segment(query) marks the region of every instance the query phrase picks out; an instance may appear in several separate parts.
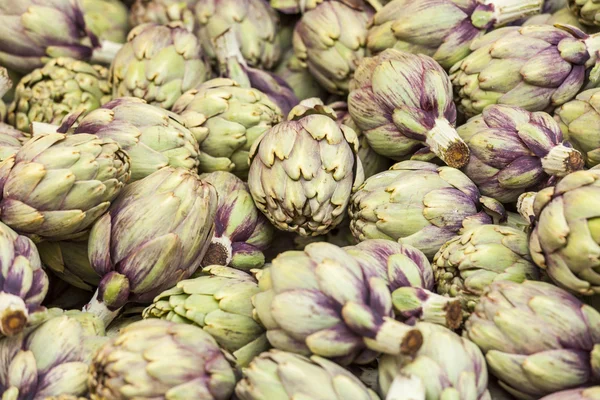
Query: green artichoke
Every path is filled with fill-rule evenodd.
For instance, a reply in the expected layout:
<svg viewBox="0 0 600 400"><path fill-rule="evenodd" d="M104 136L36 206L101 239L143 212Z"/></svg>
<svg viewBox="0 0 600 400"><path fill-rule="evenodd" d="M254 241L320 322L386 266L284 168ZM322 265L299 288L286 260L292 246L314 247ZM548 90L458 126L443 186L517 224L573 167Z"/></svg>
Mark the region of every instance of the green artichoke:
<svg viewBox="0 0 600 400"><path fill-rule="evenodd" d="M490 372L498 378L501 386L515 397L527 400L535 400L552 393L567 389L600 382L600 313L567 292L548 283L531 281L520 283L508 281L494 282L482 297L474 312L466 323L464 336L475 343L485 355Z"/></svg>
<svg viewBox="0 0 600 400"><path fill-rule="evenodd" d="M253 308L251 299L259 290L256 280L250 274L230 268L216 265L203 268L201 277L180 281L176 286L158 295L150 306L143 311L144 318L158 318L170 321L195 325L201 328L215 339L219 346L233 355L238 366L247 366L252 359L262 352L268 350L269 346L264 329L261 324L253 319Z"/></svg>
<svg viewBox="0 0 600 400"><path fill-rule="evenodd" d="M368 178L357 190L352 197L348 212L351 218L350 227L356 239L363 241L367 239L388 239L411 245L422 251L429 258L433 258L442 245L469 226L488 224L504 217L504 208L496 201L481 195L474 183L459 170L452 168L419 161L404 161L394 165L388 170Z"/></svg>
<svg viewBox="0 0 600 400"><path fill-rule="evenodd" d="M379 380L380 392L387 399L405 398L434 400L457 399L491 400L490 394L487 389L488 379L488 374L484 357L476 345L453 332L438 325L422 322L415 325L423 334L423 346L414 356L408 357L403 355L395 356L385 355L381 357L379 364ZM406 396L407 392L412 392L413 397Z"/></svg>
<svg viewBox="0 0 600 400"><path fill-rule="evenodd" d="M360 161L357 156L358 140L354 131L346 125L337 125L335 111L325 105L318 99L308 99L293 109L288 116L288 120L273 127L255 141L250 152L251 162L248 179L249 188L256 205L278 229L300 233L303 236L316 236L325 234L339 224L343 219L353 188L362 183L364 175Z"/></svg>
<svg viewBox="0 0 600 400"><path fill-rule="evenodd" d="M0 123L0 162L12 156L18 152L21 148L23 144L29 139L28 135L23 132L16 129L10 125L2 123Z"/></svg>
<svg viewBox="0 0 600 400"><path fill-rule="evenodd" d="M497 281L508 281L521 282L525 280L538 280L540 276L538 269L530 257L527 234L522 231L505 226L491 225L482 225L467 230L461 235L456 237L445 243L435 255L433 264L438 293L447 296L459 298L461 302L465 318L473 312L482 294L491 283Z"/></svg>
<svg viewBox="0 0 600 400"><path fill-rule="evenodd" d="M84 15L84 21L89 30L95 34L100 40L104 40L116 43L125 43L129 29L128 16L128 8L119 0L80 0Z"/></svg>
<svg viewBox="0 0 600 400"><path fill-rule="evenodd" d="M290 50L284 54L279 64L275 69L275 73L285 81L290 86L297 98L301 101L313 97L325 98L328 95L326 91L313 76L305 64L301 62L295 54L293 49Z"/></svg>
<svg viewBox="0 0 600 400"><path fill-rule="evenodd" d="M539 400L600 400L600 386L594 386L594 387L575 389L568 390L555 393L544 397Z"/></svg>
<svg viewBox="0 0 600 400"><path fill-rule="evenodd" d="M73 112L88 112L97 108L111 100L111 90L108 80L108 69L99 65L90 65L85 62L69 58L58 58L50 61L41 68L35 70L23 77L16 88L14 99L8 110L8 122L21 131L30 132L30 123L35 122L41 122L53 124L60 124L67 115Z"/></svg>
<svg viewBox="0 0 600 400"><path fill-rule="evenodd" d="M317 356L306 357L299 355L277 350L272 350L256 357L248 367L243 369L243 378L237 385L235 390L238 400L285 400L300 399L353 400L380 400L375 392L367 388L360 380L347 370L324 358Z"/></svg>
<svg viewBox="0 0 600 400"><path fill-rule="evenodd" d="M591 295L600 293L600 236L598 224L600 220L600 168L584 171L578 171L568 175L555 186L540 191L535 198L533 205L535 221L529 244L532 259L539 267L545 269L549 276L561 287L582 295Z"/></svg>
<svg viewBox="0 0 600 400"><path fill-rule="evenodd" d="M529 18L522 24L523 26L534 25L553 25L557 24L566 25L570 25L588 33L593 33L594 29L588 26L582 25L577 18L569 9L565 7L553 13L546 13L533 16Z"/></svg>
<svg viewBox="0 0 600 400"><path fill-rule="evenodd" d="M60 240L84 236L94 222L106 212L111 202L119 193L130 177L129 157L116 142L108 138L100 138L91 134L69 135L54 133L37 136L25 143L17 153L0 163L0 212L2 221L18 232L30 236L35 240L44 239Z"/></svg>
<svg viewBox="0 0 600 400"><path fill-rule="evenodd" d="M176 100L185 92L211 77L211 70L202 53L200 43L196 36L185 28L181 22L172 22L166 25L160 25L148 23L137 26L129 32L127 41L116 55L111 65L109 77L114 98L128 96L137 97L146 100L149 104L157 105L165 109L170 109Z"/></svg>
<svg viewBox="0 0 600 400"><path fill-rule="evenodd" d="M92 400L157 399L203 399L228 400L233 393L235 382L234 372L213 338L207 333L192 325L174 323L167 321L153 319L136 322L126 327L115 337L98 350L91 363L88 380Z"/></svg>
<svg viewBox="0 0 600 400"><path fill-rule="evenodd" d="M129 17L130 25L135 26L150 22L165 25L173 21L182 21L184 25L189 31L193 31L195 26L195 17L193 7L197 0L135 0L131 7Z"/></svg>
<svg viewBox="0 0 600 400"><path fill-rule="evenodd" d="M600 26L600 1L596 0L568 0L568 6L572 13L576 15L581 23L585 25L595 26Z"/></svg>
<svg viewBox="0 0 600 400"><path fill-rule="evenodd" d="M172 111L180 115L182 123L193 133L200 146L199 167L201 172L226 171L231 172L243 178L247 177L249 166L248 158L251 146L263 133L281 121L283 117L278 106L259 90L242 87L233 80L224 78L217 78L205 82L185 93L175 102Z"/></svg>

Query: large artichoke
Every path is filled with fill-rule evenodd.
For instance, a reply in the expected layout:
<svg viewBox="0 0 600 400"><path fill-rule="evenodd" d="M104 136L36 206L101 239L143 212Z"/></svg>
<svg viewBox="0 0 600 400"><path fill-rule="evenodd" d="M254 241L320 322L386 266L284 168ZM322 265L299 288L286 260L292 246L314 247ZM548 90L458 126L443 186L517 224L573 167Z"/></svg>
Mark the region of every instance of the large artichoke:
<svg viewBox="0 0 600 400"><path fill-rule="evenodd" d="M1 220L18 232L36 239L50 239L59 240L83 236L93 223L106 212L111 202L119 193L130 177L129 157L114 140L87 134L71 135L54 133L35 137L24 144L18 152L0 163L0 191L2 195L0 202Z"/></svg>
<svg viewBox="0 0 600 400"><path fill-rule="evenodd" d="M568 0L568 6L571 11L576 15L581 23L592 26L596 25L600 25L600 1L596 0Z"/></svg>
<svg viewBox="0 0 600 400"><path fill-rule="evenodd" d="M195 26L194 4L199 0L135 0L131 7L129 16L129 20L132 26L136 26L145 23L151 22L165 25L173 21L182 21L184 25L188 30L193 31Z"/></svg>
<svg viewBox="0 0 600 400"><path fill-rule="evenodd" d="M150 306L143 311L144 318L159 318L179 323L193 324L201 328L215 339L219 346L233 355L238 366L247 366L250 361L259 354L269 348L264 329L260 323L253 319L253 308L251 299L259 290L256 280L250 274L230 268L219 266L210 266L202 269L202 275L196 278L181 281L174 287L158 295Z"/></svg>
<svg viewBox="0 0 600 400"><path fill-rule="evenodd" d="M183 93L211 77L211 70L203 55L199 41L194 34L185 29L181 22L173 22L166 25L160 25L148 23L137 26L129 32L127 41L116 55L111 65L109 77L113 92L113 97L131 96L141 98L150 103L169 110L174 103Z"/></svg>
<svg viewBox="0 0 600 400"><path fill-rule="evenodd" d="M368 239L387 239L414 246L425 253L428 258L432 258L444 243L452 238L464 228L473 225L492 223L495 218L503 218L503 208L494 200L481 195L475 184L459 170L449 167L440 167L431 163L416 161L406 161L395 164L388 170L372 176L363 183L352 197L349 212L351 219L350 227L355 237L361 241Z"/></svg>
<svg viewBox="0 0 600 400"><path fill-rule="evenodd" d="M368 388L354 375L342 367L324 358L317 356L306 357L278 350L272 350L256 357L248 367L243 370L243 378L236 386L236 395L241 400L281 400L304 399L348 400L379 400L377 394Z"/></svg>
<svg viewBox="0 0 600 400"><path fill-rule="evenodd" d="M193 133L200 146L199 167L201 172L225 171L232 172L243 178L247 177L249 166L248 158L251 146L263 133L283 119L280 109L261 91L251 88L242 87L233 80L224 78L217 78L205 82L185 93L175 102L172 111L180 115L182 123Z"/></svg>
<svg viewBox="0 0 600 400"><path fill-rule="evenodd" d="M600 386L594 386L594 387L574 389L558 392L544 397L539 400L600 400Z"/></svg>
<svg viewBox="0 0 600 400"><path fill-rule="evenodd" d="M398 160L406 159L426 146L449 166L460 168L468 162L469 150L454 128L456 120L456 109L452 99L452 86L446 73L432 58L422 55L416 55L389 48L377 56L363 59L358 68L350 85L350 93L348 99L348 107L351 117L367 139L373 150L382 155Z"/></svg>
<svg viewBox="0 0 600 400"><path fill-rule="evenodd" d="M73 112L88 112L97 108L111 100L111 90L108 80L108 69L99 65L90 65L85 62L69 58L59 58L52 60L39 69L34 70L23 78L16 87L15 96L8 110L8 122L24 132L30 132L30 123L35 122L41 122L55 124L60 124L67 115Z"/></svg>
<svg viewBox="0 0 600 400"><path fill-rule="evenodd" d="M555 182L557 178L583 168L584 162L580 152L572 148L569 143L563 142L563 136L559 125L547 114L543 112L531 113L519 107L496 105L492 105L457 129L460 136L469 146L471 153L469 162L462 170L477 185L482 194L493 198L504 203L515 202L523 192L535 191L548 186Z"/></svg>
<svg viewBox="0 0 600 400"><path fill-rule="evenodd" d="M457 98L459 110L469 117L479 114L490 104L502 104L522 107L529 111L544 111L548 112L574 98L582 89L595 87L598 82L596 65L598 57L597 52L600 45L600 36L588 35L572 26L533 25L521 27L507 27L493 31L474 41L471 46L473 53L454 65L450 71Z"/></svg>
<svg viewBox="0 0 600 400"><path fill-rule="evenodd" d="M104 40L116 43L125 43L129 29L128 16L128 8L119 0L80 0L84 15L84 20L88 29L96 35L100 40Z"/></svg>
<svg viewBox="0 0 600 400"><path fill-rule="evenodd" d="M363 181L364 175L360 161L357 156L358 140L354 131L346 126L337 124L334 110L326 106L318 99L308 99L293 109L288 116L288 120L273 127L254 143L250 153L251 163L248 180L249 188L256 205L278 229L296 232L304 236L313 236L325 234L341 222L344 216L352 190Z"/></svg>
<svg viewBox="0 0 600 400"><path fill-rule="evenodd" d="M153 319L136 322L129 325L102 347L94 357L90 369L88 383L92 400L116 400L150 398L159 399L197 399L228 400L233 392L235 383L234 373L229 363L213 338L196 326Z"/></svg>
<svg viewBox="0 0 600 400"><path fill-rule="evenodd" d="M474 312L466 323L465 337L478 345L485 355L490 372L498 378L501 386L519 399L534 400L558 391L600 382L600 313L565 291L548 283L531 281L520 283L502 281L493 283L481 299Z"/></svg>

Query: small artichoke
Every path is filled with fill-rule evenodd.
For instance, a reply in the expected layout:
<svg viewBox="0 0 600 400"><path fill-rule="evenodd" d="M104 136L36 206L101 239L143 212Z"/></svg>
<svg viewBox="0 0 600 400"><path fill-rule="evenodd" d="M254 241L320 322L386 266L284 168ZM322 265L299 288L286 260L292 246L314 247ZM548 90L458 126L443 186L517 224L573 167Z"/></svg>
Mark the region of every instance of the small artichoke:
<svg viewBox="0 0 600 400"><path fill-rule="evenodd" d="M574 389L558 392L544 397L539 400L600 400L600 386L592 386L594 387Z"/></svg>
<svg viewBox="0 0 600 400"><path fill-rule="evenodd" d="M348 97L348 110L353 120L365 136L373 150L382 155L397 160L406 159L426 146L449 166L459 168L465 165L469 158L469 149L458 135L454 127L456 122L456 111L452 95L452 86L446 72L432 58L422 55L416 55L389 48L377 56L363 59L357 69L350 86L350 93Z"/></svg>
<svg viewBox="0 0 600 400"><path fill-rule="evenodd" d="M248 179L249 188L256 205L277 228L298 233L304 236L316 236L325 234L336 226L340 224L344 216L353 188L362 183L364 175L360 161L357 156L358 140L354 131L346 125L337 125L335 111L325 105L318 99L308 99L293 109L288 116L288 120L273 127L255 141L250 152L251 163Z"/></svg>
<svg viewBox="0 0 600 400"><path fill-rule="evenodd" d="M183 25L190 31L194 30L195 24L194 5L199 0L135 0L131 7L129 18L131 26L135 26L150 22L165 25L174 21L182 21Z"/></svg>
<svg viewBox="0 0 600 400"><path fill-rule="evenodd" d="M111 90L108 80L108 69L99 65L91 65L85 62L69 58L58 58L50 61L41 68L35 70L22 78L16 88L14 99L8 110L8 122L21 131L30 132L30 123L35 122L41 122L53 124L60 124L67 115L73 112L88 112L97 108L111 100Z"/></svg>
<svg viewBox="0 0 600 400"><path fill-rule="evenodd" d="M354 375L340 366L324 358L317 356L306 357L299 355L278 350L271 350L256 357L248 367L243 369L243 378L237 385L235 390L238 400L281 400L304 399L351 400L379 400L377 394L368 388Z"/></svg>
<svg viewBox="0 0 600 400"><path fill-rule="evenodd" d="M568 0L568 6L572 13L574 13L582 24L593 26L600 26L600 1L596 0Z"/></svg>
<svg viewBox="0 0 600 400"><path fill-rule="evenodd" d="M109 78L114 98L128 96L138 97L145 100L149 103L169 110L176 100L185 92L211 77L211 70L203 55L199 41L194 34L185 29L181 22L172 22L166 25L160 25L148 23L137 26L129 32L127 41L115 56L110 69Z"/></svg>
<svg viewBox="0 0 600 400"><path fill-rule="evenodd" d="M368 239L385 239L411 245L422 251L428 258L432 258L444 243L460 233L462 229L473 225L488 224L504 217L504 208L494 200L481 195L475 184L459 170L449 167L440 167L434 164L420 161L404 161L394 165L388 170L375 175L366 180L357 190L352 197L349 212L351 218L350 227L355 237L360 241Z"/></svg>
<svg viewBox="0 0 600 400"><path fill-rule="evenodd" d="M197 399L228 400L233 393L235 382L234 371L214 340L209 334L194 326L155 319L136 322L129 325L107 343L95 354L90 367L88 383L92 400L118 400L147 398L162 399Z"/></svg>
<svg viewBox="0 0 600 400"><path fill-rule="evenodd" d="M119 0L80 0L84 15L84 21L89 30L95 34L99 40L104 40L116 43L125 43L129 29L128 16L128 8Z"/></svg>
<svg viewBox="0 0 600 400"><path fill-rule="evenodd" d="M482 297L474 312L466 323L464 336L475 343L485 355L490 372L498 378L501 386L515 397L526 400L535 400L552 393L567 389L600 382L600 313L564 290L544 282L526 281L522 283L501 281L493 283Z"/></svg>
<svg viewBox="0 0 600 400"><path fill-rule="evenodd" d="M175 102L172 111L180 115L182 123L193 133L200 146L199 167L201 172L226 171L231 172L243 178L247 177L249 166L248 158L251 146L263 133L281 121L283 117L278 106L259 90L242 87L233 80L224 78L217 78L205 82L193 89L185 93Z"/></svg>
<svg viewBox="0 0 600 400"><path fill-rule="evenodd" d="M35 240L45 239L60 240L84 236L94 222L106 212L111 202L119 193L129 179L130 175L128 156L114 140L89 134L71 135L54 133L35 137L24 144L18 152L0 163L0 213L2 221L18 232L29 236Z"/></svg>
<svg viewBox="0 0 600 400"><path fill-rule="evenodd" d="M201 275L193 279L180 281L176 286L158 295L150 306L143 311L144 318L158 318L175 322L195 325L201 328L215 339L219 346L233 355L238 366L247 366L252 359L262 352L268 350L269 346L263 326L253 318L253 308L251 300L254 295L259 292L257 281L250 274L230 268L219 266L210 266L203 269Z"/></svg>

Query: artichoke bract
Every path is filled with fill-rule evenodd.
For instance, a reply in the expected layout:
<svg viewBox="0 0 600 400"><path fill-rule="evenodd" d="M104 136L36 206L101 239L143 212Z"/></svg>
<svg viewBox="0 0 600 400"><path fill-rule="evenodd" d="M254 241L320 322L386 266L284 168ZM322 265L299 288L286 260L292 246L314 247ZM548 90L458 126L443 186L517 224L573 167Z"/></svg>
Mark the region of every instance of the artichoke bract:
<svg viewBox="0 0 600 400"><path fill-rule="evenodd" d="M164 25L174 21L182 21L184 25L188 30L193 31L195 26L195 17L193 7L197 0L135 0L131 7L129 17L130 25L135 26L150 22Z"/></svg>
<svg viewBox="0 0 600 400"><path fill-rule="evenodd" d="M381 394L388 399L405 398L406 390L416 390L413 399L456 399L491 400L490 394L487 389L488 381L488 375L485 359L477 346L444 327L424 322L415 325L423 334L423 347L412 357L383 355L379 363L379 385Z"/></svg>
<svg viewBox="0 0 600 400"><path fill-rule="evenodd" d="M148 23L137 26L129 32L127 41L115 56L110 68L109 77L114 98L128 96L137 97L146 100L149 104L157 105L165 109L170 109L176 100L185 92L211 77L212 72L203 54L199 41L194 34L189 31L178 21L163 25Z"/></svg>
<svg viewBox="0 0 600 400"><path fill-rule="evenodd" d="M73 112L88 112L97 108L111 100L111 88L108 81L108 69L99 65L91 65L85 62L69 58L59 58L51 60L40 69L36 69L22 78L16 88L14 99L8 110L8 123L25 132L30 132L30 123L35 122L41 122L53 124L60 124L67 115Z"/></svg>
<svg viewBox="0 0 600 400"><path fill-rule="evenodd" d="M42 309L41 304L48 292L49 280L42 267L39 255L35 245L29 238L19 235L7 226L0 222L0 248L2 252L0 256L0 336L12 336L19 333L25 328L30 314Z"/></svg>
<svg viewBox="0 0 600 400"><path fill-rule="evenodd" d="M246 183L232 174L225 172L215 172L208 174L201 174L200 179L211 184L215 187L219 199L215 220L215 230L209 247L202 262L203 267L214 264L228 266L247 271L256 268L261 268L265 262L263 251L269 247L273 239L274 229L265 216L255 206Z"/></svg>
<svg viewBox="0 0 600 400"><path fill-rule="evenodd" d="M185 127L180 117L173 113L156 106L148 105L144 100L131 97L126 97L113 100L102 107L87 114L78 120L67 118L61 127L59 131L77 134L93 134L101 138L115 140L131 158L131 182L135 181L143 178L164 167L170 166L194 170L198 167L199 148L198 143L192 132Z"/></svg>
<svg viewBox="0 0 600 400"><path fill-rule="evenodd" d="M544 397L539 400L596 400L600 399L600 386L594 386L594 387L575 389L568 390L555 393Z"/></svg>
<svg viewBox="0 0 600 400"><path fill-rule="evenodd" d="M305 355L312 354L330 359L342 365L353 363L367 364L375 360L380 352L392 354L414 354L422 344L422 336L418 330L393 319L392 298L386 282L382 278L365 276L359 263L341 248L325 242L308 244L303 251L289 251L281 254L273 260L272 264L258 273L260 292L253 297L256 316L266 328L268 341L277 349Z"/></svg>
<svg viewBox="0 0 600 400"><path fill-rule="evenodd" d="M588 167L593 167L600 164L600 130L596 128L600 127L600 89L590 89L581 93L574 99L562 105L555 110L554 117L558 122L565 137L573 146L581 152L584 157Z"/></svg>
<svg viewBox="0 0 600 400"><path fill-rule="evenodd" d="M228 400L233 392L235 384L234 371L214 340L209 334L194 326L155 319L135 322L122 330L119 335L113 338L96 352L91 364L88 381L91 398L95 400L106 400L150 398L163 398Z"/></svg>
<svg viewBox="0 0 600 400"><path fill-rule="evenodd" d="M504 208L496 201L481 195L476 185L463 173L459 169L418 161L404 161L394 165L388 170L372 176L363 183L352 197L348 212L351 218L350 227L356 239L363 241L367 239L385 239L411 245L422 251L428 258L432 258L444 243L460 233L463 228L481 224L490 224L504 218Z"/></svg>
<svg viewBox="0 0 600 400"><path fill-rule="evenodd" d="M308 69L315 78L325 89L334 94L344 95L348 93L350 81L359 62L366 54L367 25L373 13L372 9L365 4L353 8L342 1L332 0L326 1L304 14L295 27L293 39L294 50L297 57Z"/></svg>
<svg viewBox="0 0 600 400"><path fill-rule="evenodd" d="M577 16L580 22L586 25L596 26L600 25L600 1L596 0L568 0L568 6L571 11Z"/></svg>
<svg viewBox="0 0 600 400"><path fill-rule="evenodd" d="M377 56L363 59L358 67L350 84L350 93L348 97L348 110L353 120L365 136L373 150L382 155L397 160L405 159L426 146L449 166L460 168L467 163L469 156L469 149L456 132L454 127L456 122L456 110L453 100L451 83L445 71L432 58L422 55L416 55L389 48Z"/></svg>
<svg viewBox="0 0 600 400"><path fill-rule="evenodd" d="M522 26L535 25L553 25L557 24L566 25L570 25L575 27L581 30L589 33L593 33L591 27L587 26L581 24L578 19L569 9L565 7L553 13L547 13L536 15L527 19L527 20L523 22Z"/></svg>
<svg viewBox="0 0 600 400"><path fill-rule="evenodd" d="M488 31L529 15L539 14L543 0L468 0L464 1L444 0L393 0L377 11L368 32L367 47L371 54L376 54L388 48L392 48L417 54L424 54L431 57L447 70L469 54L471 42Z"/></svg>
<svg viewBox="0 0 600 400"><path fill-rule="evenodd" d="M495 30L472 42L471 47L472 53L452 67L450 74L455 90L458 109L469 117L479 114L488 106L494 104L501 104L521 107L529 111L550 111L572 99L582 90L595 87L598 83L598 50L600 46L600 35L588 35L574 27L568 25L555 27L547 25L534 25L521 27L506 27ZM548 69L548 64L554 67Z"/></svg>
<svg viewBox="0 0 600 400"><path fill-rule="evenodd" d="M600 382L600 314L590 306L584 304L574 296L555 286L543 282L527 281L520 283L503 281L493 283L483 296L465 325L466 329L464 336L475 343L485 355L490 373L496 376L504 389L519 399L534 400L558 391Z"/></svg>
<svg viewBox="0 0 600 400"><path fill-rule="evenodd" d="M226 171L231 172L243 178L247 177L249 166L248 159L251 146L263 133L281 121L283 117L278 106L274 103L263 93L256 89L242 87L233 80L224 78L217 78L205 82L185 93L175 102L172 111L180 115L181 121L194 135L200 146L199 163L200 172Z"/></svg>
<svg viewBox="0 0 600 400"><path fill-rule="evenodd" d="M529 247L534 262L546 271L555 283L564 288L582 295L591 295L600 293L600 241L598 223L600 215L600 168L584 171L578 171L568 175L555 186L547 188L539 192L534 199L533 208L535 215L534 227L530 237Z"/></svg>
<svg viewBox="0 0 600 400"><path fill-rule="evenodd" d="M0 162L13 155L17 153L21 148L23 144L30 138L29 135L17 129L10 125L0 122Z"/></svg>
<svg viewBox="0 0 600 400"><path fill-rule="evenodd" d="M217 204L217 195L213 186L200 180L196 173L179 168L166 167L137 182L127 185L105 215L96 222L90 232L88 249L90 264L101 278L98 289L86 309L101 316L107 325L115 316L115 312L129 302L148 303L161 292L171 287L181 280L190 277L199 267L212 237Z"/></svg>
<svg viewBox="0 0 600 400"><path fill-rule="evenodd" d="M460 136L469 146L471 153L469 162L462 170L478 187L481 193L504 203L515 202L523 192L535 191L551 185L559 178L584 167L584 161L580 152L571 147L570 143L563 141L563 135L559 126L550 115L542 112L531 113L519 107L499 105L492 105L457 129Z"/></svg>
<svg viewBox="0 0 600 400"><path fill-rule="evenodd" d="M101 40L105 40L115 43L125 43L129 29L128 16L128 8L119 0L80 0L84 15L84 20L89 30L95 34Z"/></svg>
<svg viewBox="0 0 600 400"><path fill-rule="evenodd" d="M238 366L247 366L252 359L270 347L266 337L264 327L253 318L252 296L259 292L257 281L247 273L223 266L210 266L202 269L202 275L193 279L180 281L176 286L158 295L150 306L143 311L144 318L158 318L180 323L192 324L201 328L215 339L219 346L233 355Z"/></svg>
<svg viewBox="0 0 600 400"><path fill-rule="evenodd" d="M249 188L256 205L278 229L295 232L305 236L315 236L325 234L339 224L343 219L353 188L362 183L364 176L360 160L357 156L358 140L354 131L346 126L337 124L335 111L325 105L318 99L309 99L292 109L286 121L274 126L254 142L250 155L251 162L248 179Z"/></svg>
<svg viewBox="0 0 600 400"><path fill-rule="evenodd" d="M0 352L3 356L0 365L0 391L3 399L11 400L32 399L45 399L52 396L66 395L81 396L87 394L86 375L94 351L106 342L104 326L97 318L90 314L73 310L64 312L59 309L50 309L38 323L13 337L0 339Z"/></svg>
<svg viewBox="0 0 600 400"><path fill-rule="evenodd" d="M452 239L444 244L435 256L433 264L438 293L447 296L458 298L462 305L465 319L474 311L475 307L484 291L494 282L507 280L517 282L521 282L525 280L538 280L540 276L539 270L533 262L529 253L528 238L525 232L505 226L491 225L483 225L468 229L463 234Z"/></svg>
<svg viewBox="0 0 600 400"><path fill-rule="evenodd" d="M277 350L271 350L256 357L248 367L243 369L243 378L237 385L235 391L237 397L241 400L288 400L304 398L309 399L348 400L380 400L375 392L369 389L354 375L342 367L324 358L317 356L305 357L300 355Z"/></svg>
<svg viewBox="0 0 600 400"><path fill-rule="evenodd" d="M57 240L81 237L90 229L92 224L107 211L112 201L128 181L130 176L129 157L116 142L111 139L88 134L70 135L53 133L34 137L23 145L17 153L0 163L0 210L1 220L15 230L36 240L50 239Z"/></svg>

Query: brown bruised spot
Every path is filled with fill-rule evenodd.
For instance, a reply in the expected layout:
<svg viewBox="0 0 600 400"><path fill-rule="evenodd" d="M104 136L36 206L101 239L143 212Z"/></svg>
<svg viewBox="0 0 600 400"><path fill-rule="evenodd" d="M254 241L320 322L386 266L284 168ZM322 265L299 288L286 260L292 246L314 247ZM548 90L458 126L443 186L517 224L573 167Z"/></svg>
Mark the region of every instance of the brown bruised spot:
<svg viewBox="0 0 600 400"><path fill-rule="evenodd" d="M461 305L459 301L453 301L446 304L445 308L446 314L446 322L449 329L455 330L461 327L463 314L462 313L462 309Z"/></svg>
<svg viewBox="0 0 600 400"><path fill-rule="evenodd" d="M406 354L415 354L421 347L423 343L423 335L419 330L415 329L407 333L401 343L400 348L401 353Z"/></svg>
<svg viewBox="0 0 600 400"><path fill-rule="evenodd" d="M449 146L444 155L444 160L447 165L454 168L461 168L465 166L469 161L470 155L470 151L467 145L463 142L455 142Z"/></svg>
<svg viewBox="0 0 600 400"><path fill-rule="evenodd" d="M11 336L21 332L25 326L27 322L27 316L21 311L19 310L4 316L0 322L2 329L6 336Z"/></svg>
<svg viewBox="0 0 600 400"><path fill-rule="evenodd" d="M580 152L576 151L572 151L569 155L567 163L566 170L568 173L576 171L581 170L584 168L584 160Z"/></svg>
<svg viewBox="0 0 600 400"><path fill-rule="evenodd" d="M202 267L213 265L227 265L228 252L226 248L222 244L218 243L211 243L201 263Z"/></svg>

